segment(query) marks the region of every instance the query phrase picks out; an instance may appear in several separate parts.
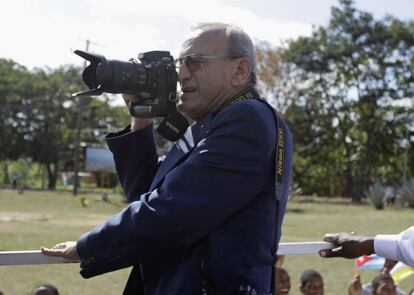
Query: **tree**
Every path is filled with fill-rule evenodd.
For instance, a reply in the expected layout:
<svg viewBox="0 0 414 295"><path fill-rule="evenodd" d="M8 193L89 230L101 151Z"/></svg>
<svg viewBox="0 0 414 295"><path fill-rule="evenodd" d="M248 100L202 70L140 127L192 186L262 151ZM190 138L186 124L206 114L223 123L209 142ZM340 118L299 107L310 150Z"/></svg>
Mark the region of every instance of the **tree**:
<svg viewBox="0 0 414 295"><path fill-rule="evenodd" d="M11 60L0 59L0 100L2 105L0 109L0 160L2 160L4 164L4 183L9 183L8 163L7 160L16 160L24 153L24 136L20 131L22 119L20 112L21 106L21 99L31 91L30 82L31 77L27 69Z"/></svg>
<svg viewBox="0 0 414 295"><path fill-rule="evenodd" d="M402 22L390 16L376 21L370 13L355 10L352 0L339 0L339 7L332 8L332 17L327 27L315 27L311 37L303 37L290 41L287 48L280 52L282 74L275 95L277 99L290 100L285 113L294 133L295 149L294 176L308 192L326 193L341 188L339 193L352 197L353 201L358 201L374 180L390 174L388 167L400 169L395 159L402 154L401 141L406 108L394 106L394 102L414 96L414 39L412 22Z"/></svg>
<svg viewBox="0 0 414 295"><path fill-rule="evenodd" d="M46 166L48 177L48 189L55 189L59 166L63 153L73 140L73 118L75 114L73 99L70 94L79 89L80 79L79 81L80 72L78 68L70 66L66 66L54 70L50 69L36 69L33 73L33 90L30 96L23 99L24 107L22 111L22 115L26 121L24 133L25 137L26 154L36 161Z"/></svg>

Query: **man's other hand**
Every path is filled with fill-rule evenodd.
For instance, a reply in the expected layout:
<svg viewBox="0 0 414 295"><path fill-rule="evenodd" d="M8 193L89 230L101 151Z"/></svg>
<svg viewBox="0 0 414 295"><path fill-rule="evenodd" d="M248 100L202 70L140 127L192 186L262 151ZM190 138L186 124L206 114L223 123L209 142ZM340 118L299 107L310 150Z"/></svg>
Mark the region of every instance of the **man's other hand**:
<svg viewBox="0 0 414 295"><path fill-rule="evenodd" d="M131 122L131 131L135 131L143 129L148 126L153 122L153 118L142 118L132 117ZM140 101L140 99L138 96L132 95L123 94L122 96L129 110L129 107L131 103Z"/></svg>
<svg viewBox="0 0 414 295"><path fill-rule="evenodd" d="M324 249L319 252L319 256L328 258L332 257L355 258L365 255L369 255L374 253L374 237L358 235L351 233L331 233L325 235L323 240L327 242L331 242L335 244L337 248L329 249Z"/></svg>
<svg viewBox="0 0 414 295"><path fill-rule="evenodd" d="M80 262L80 258L77 251L76 246L76 242L71 241L67 241L69 242L60 243L51 248L41 247L41 249L42 253L48 256L55 257L63 258L68 260L72 262Z"/></svg>

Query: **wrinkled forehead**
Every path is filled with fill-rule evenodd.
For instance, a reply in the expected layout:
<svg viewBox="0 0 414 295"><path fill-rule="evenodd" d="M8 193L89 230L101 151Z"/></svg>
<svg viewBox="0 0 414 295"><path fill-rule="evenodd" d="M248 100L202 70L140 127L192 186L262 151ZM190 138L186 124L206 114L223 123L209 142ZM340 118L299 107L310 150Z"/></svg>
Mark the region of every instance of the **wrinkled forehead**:
<svg viewBox="0 0 414 295"><path fill-rule="evenodd" d="M180 52L180 56L184 56L190 54L212 55L221 53L222 54L227 52L227 36L223 32L217 31L210 31L204 32L200 30L196 30L189 36L183 44Z"/></svg>

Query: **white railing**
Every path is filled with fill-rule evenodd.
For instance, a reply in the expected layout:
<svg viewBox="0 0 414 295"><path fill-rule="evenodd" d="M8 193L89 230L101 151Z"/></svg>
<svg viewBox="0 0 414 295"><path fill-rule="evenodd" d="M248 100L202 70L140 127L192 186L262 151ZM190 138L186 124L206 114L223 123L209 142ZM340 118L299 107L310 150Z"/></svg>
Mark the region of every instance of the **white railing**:
<svg viewBox="0 0 414 295"><path fill-rule="evenodd" d="M42 254L40 250L31 250L29 251L0 251L0 265L26 265L49 264L71 263L71 262L61 258L52 257ZM330 249L334 248L334 244L327 242L302 242L298 243L280 243L278 250L278 255L300 255L317 254L320 250L325 249Z"/></svg>

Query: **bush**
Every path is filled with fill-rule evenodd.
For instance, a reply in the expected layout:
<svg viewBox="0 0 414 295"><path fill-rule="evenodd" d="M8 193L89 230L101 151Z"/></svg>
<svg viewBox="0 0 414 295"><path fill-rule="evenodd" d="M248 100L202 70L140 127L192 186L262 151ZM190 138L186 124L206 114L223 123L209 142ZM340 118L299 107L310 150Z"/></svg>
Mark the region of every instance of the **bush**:
<svg viewBox="0 0 414 295"><path fill-rule="evenodd" d="M384 198L385 188L382 184L378 183L374 183L369 189L367 194L369 198L373 204L376 209L381 210L384 208Z"/></svg>
<svg viewBox="0 0 414 295"><path fill-rule="evenodd" d="M400 190L400 193L403 205L408 205L408 207L413 208L414 208L414 178L412 178L404 184Z"/></svg>

